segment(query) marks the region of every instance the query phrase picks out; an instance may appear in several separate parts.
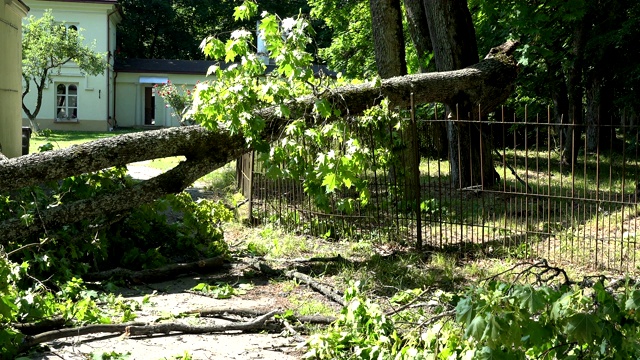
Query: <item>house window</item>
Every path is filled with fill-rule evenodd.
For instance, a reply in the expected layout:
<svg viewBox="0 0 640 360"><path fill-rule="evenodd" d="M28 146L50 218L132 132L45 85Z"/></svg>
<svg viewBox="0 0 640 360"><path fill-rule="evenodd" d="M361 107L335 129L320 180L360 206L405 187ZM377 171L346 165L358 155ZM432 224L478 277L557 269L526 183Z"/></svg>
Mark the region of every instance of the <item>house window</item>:
<svg viewBox="0 0 640 360"><path fill-rule="evenodd" d="M77 112L78 106L77 95L78 93L77 88L77 84L71 84L59 83L56 88L57 89L56 100L56 121L77 121Z"/></svg>

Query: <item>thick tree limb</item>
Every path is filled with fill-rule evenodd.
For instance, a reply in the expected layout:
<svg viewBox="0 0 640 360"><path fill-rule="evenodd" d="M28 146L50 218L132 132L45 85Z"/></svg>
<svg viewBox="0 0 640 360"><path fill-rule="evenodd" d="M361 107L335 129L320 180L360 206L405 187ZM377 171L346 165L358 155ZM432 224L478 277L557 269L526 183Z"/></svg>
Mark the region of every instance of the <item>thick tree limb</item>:
<svg viewBox="0 0 640 360"><path fill-rule="evenodd" d="M198 126L188 126L125 134L82 144L59 150L32 154L7 160L0 161L0 191L10 190L89 172L96 171L114 166L123 166L129 163L165 157L183 155L189 160L206 157L215 163L222 161L223 165L236 156L246 151L244 139L239 136L233 137L225 133L215 133Z"/></svg>
<svg viewBox="0 0 640 360"><path fill-rule="evenodd" d="M223 257L214 257L193 262L172 264L154 269L148 269L137 271L121 268L117 268L110 270L94 273L87 274L82 277L86 281L100 281L109 279L113 277L129 280L134 283L143 283L163 281L169 279L175 278L183 274L193 272L200 272L220 269L224 263Z"/></svg>
<svg viewBox="0 0 640 360"><path fill-rule="evenodd" d="M164 323L151 325L139 322L120 324L98 324L72 328L68 328L45 332L34 336L27 336L21 345L21 351L25 351L31 347L46 342L62 338L79 336L100 333L123 333L128 336L133 336L159 334L167 334L171 332L177 332L189 334L201 334L232 331L252 331L267 330L265 323L280 311L277 310L273 310L250 321L239 323L235 323L220 325L197 326L179 323Z"/></svg>
<svg viewBox="0 0 640 360"><path fill-rule="evenodd" d="M26 225L19 219L10 219L0 223L0 239L5 242L28 236L42 230L42 226L50 228L109 213L115 214L152 201L167 194L180 192L199 178L236 158L249 149L242 135L232 135L224 131L216 132L208 131L198 126L189 126L122 135L87 143L56 151L34 154L6 160L0 160L0 192L10 190L133 162L171 156L183 155L188 159L166 173L137 185L132 188L90 199L41 210L39 216L33 223ZM517 42L508 42L495 49L480 63L462 70L411 75L386 79L378 83L367 83L342 87L329 91L323 96L346 116L357 115L388 97L395 106L409 106L410 95L414 94L414 103L451 102L463 93L473 102L481 104L486 112L501 102L510 94L517 74L517 67L511 56ZM269 141L279 137L290 120L276 116L276 108L267 108L254 111L256 115L267 119L267 125L263 133L265 140ZM317 99L312 96L294 100L289 105L293 117L307 117L312 121L313 108Z"/></svg>
<svg viewBox="0 0 640 360"><path fill-rule="evenodd" d="M247 150L243 138L223 132L210 132L198 126L188 126L136 133L132 133L95 141L60 150L29 155L7 160L0 160L0 191L15 189L48 181L134 162L170 156L184 155L188 160L206 155L215 158L216 162L226 163ZM416 104L435 102L445 103L457 98L461 92L465 92L472 102L480 104L488 111L509 96L517 74L517 66L511 55L519 43L511 41L496 48L480 63L461 70L400 76L382 80L379 84L366 83L335 88L323 96L346 115L357 115L369 108L378 104L387 96L396 106L409 106L412 92ZM269 120L264 134L267 140L279 135L290 120L276 116L276 108L257 109L255 114ZM288 105L295 116L304 117L313 114L313 108L317 99L313 97L304 97L293 101Z"/></svg>

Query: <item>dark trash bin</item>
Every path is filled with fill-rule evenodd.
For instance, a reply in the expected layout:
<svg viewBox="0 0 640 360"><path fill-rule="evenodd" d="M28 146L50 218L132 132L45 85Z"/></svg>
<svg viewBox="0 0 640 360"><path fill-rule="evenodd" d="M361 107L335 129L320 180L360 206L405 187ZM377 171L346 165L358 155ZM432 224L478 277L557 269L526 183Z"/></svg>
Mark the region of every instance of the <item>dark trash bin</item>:
<svg viewBox="0 0 640 360"><path fill-rule="evenodd" d="M30 138L31 138L32 130L30 127L22 127L22 155L26 155L29 154Z"/></svg>

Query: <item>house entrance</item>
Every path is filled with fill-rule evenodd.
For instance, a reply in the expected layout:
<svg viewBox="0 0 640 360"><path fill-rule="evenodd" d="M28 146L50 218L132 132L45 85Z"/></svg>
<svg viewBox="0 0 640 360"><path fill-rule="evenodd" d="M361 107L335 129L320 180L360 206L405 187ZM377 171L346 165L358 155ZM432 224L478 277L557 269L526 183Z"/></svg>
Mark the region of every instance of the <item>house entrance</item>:
<svg viewBox="0 0 640 360"><path fill-rule="evenodd" d="M152 87L145 87L144 90L145 108L144 125L155 125L155 94Z"/></svg>

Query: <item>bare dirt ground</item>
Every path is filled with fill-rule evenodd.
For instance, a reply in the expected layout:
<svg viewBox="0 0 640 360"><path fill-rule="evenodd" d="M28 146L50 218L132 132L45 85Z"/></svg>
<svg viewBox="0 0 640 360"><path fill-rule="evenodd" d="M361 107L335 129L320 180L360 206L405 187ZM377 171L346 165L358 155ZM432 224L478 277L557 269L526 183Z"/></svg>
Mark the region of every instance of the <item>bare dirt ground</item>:
<svg viewBox="0 0 640 360"><path fill-rule="evenodd" d="M29 357L31 359L91 359L93 355L114 352L124 355L128 354L127 359L181 359L186 353L193 359L299 359L305 351L299 348L300 336L295 337L285 333L279 334L227 332L222 334L205 334L199 335L172 333L172 334L135 337L127 337L120 334L100 334L70 337L44 344L47 349ZM290 305L288 298L295 292L302 296L310 296L309 291L301 287L289 292L283 291L281 283L273 283L260 279L251 279L255 287L244 295L227 299L218 299L186 292L198 283L226 280L246 281L240 277L232 276L232 272L216 275L190 276L170 281L121 290L124 298L141 302L144 295L153 294L149 303L142 305L142 309L136 312L136 321L151 323L166 321L178 322L194 325L205 325L231 323L233 320L193 317L173 317L188 311L211 308L223 308L236 309L240 308L263 309L287 309Z"/></svg>
<svg viewBox="0 0 640 360"><path fill-rule="evenodd" d="M248 321L252 318L237 319L237 317L217 318L189 316L178 316L184 312L210 308L287 310L292 307L292 299L312 299L324 303L338 313L339 306L305 286L284 286L284 282L258 276L246 276L248 265L242 262L229 264L223 271L213 274L193 274L166 282L133 286L119 289L123 298L141 303L144 296L149 296L150 301L140 307L135 321L150 324L166 322L176 322L194 325L228 324L237 321ZM200 335L175 333L146 336L129 337L118 333L112 334L105 333L70 337L44 343L27 358L32 359L128 359L132 360L161 359L271 359L284 360L301 358L304 353L300 346L305 337L303 333L292 336L288 334L226 332ZM227 299L218 299L188 291L199 283L223 282L230 284L249 283L255 286L244 294ZM129 166L129 172L135 179L148 179L162 172L139 163ZM196 188L188 189L194 197L203 191L196 183ZM237 236L232 233L224 236Z"/></svg>

